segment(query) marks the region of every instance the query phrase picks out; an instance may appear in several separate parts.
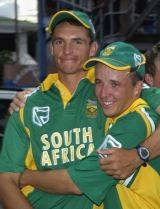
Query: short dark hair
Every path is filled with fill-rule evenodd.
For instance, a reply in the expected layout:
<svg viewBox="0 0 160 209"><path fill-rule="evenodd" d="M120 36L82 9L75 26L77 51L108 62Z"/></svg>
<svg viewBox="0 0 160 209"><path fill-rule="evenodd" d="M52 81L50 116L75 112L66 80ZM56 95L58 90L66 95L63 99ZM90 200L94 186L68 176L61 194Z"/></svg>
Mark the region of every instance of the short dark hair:
<svg viewBox="0 0 160 209"><path fill-rule="evenodd" d="M156 73L155 59L159 56L160 56L160 42L159 42L156 44L150 49L145 53L146 59L146 69L145 73L147 73L153 76L154 77Z"/></svg>
<svg viewBox="0 0 160 209"><path fill-rule="evenodd" d="M130 72L130 77L132 81L132 85L135 86L138 81L142 81L145 79L136 71L132 72Z"/></svg>

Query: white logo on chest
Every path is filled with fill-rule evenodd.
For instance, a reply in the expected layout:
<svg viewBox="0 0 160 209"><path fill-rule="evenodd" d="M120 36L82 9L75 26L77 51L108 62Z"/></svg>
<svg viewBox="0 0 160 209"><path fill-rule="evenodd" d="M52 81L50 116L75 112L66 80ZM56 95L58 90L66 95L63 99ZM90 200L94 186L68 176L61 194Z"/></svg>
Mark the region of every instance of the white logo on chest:
<svg viewBox="0 0 160 209"><path fill-rule="evenodd" d="M34 107L32 110L32 117L33 123L34 123L39 126L41 127L49 121L49 117L50 107L48 106L44 107Z"/></svg>

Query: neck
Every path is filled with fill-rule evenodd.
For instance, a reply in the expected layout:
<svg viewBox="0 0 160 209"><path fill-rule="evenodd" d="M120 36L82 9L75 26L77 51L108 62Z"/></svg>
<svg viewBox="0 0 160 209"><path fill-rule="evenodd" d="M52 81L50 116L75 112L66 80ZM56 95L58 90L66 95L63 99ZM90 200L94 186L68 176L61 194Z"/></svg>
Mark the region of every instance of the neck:
<svg viewBox="0 0 160 209"><path fill-rule="evenodd" d="M87 71L82 71L80 72L75 74L74 72L74 74L70 74L58 73L59 77L59 79L68 89L71 93L75 93L74 92L76 89L81 79L83 79L87 73Z"/></svg>

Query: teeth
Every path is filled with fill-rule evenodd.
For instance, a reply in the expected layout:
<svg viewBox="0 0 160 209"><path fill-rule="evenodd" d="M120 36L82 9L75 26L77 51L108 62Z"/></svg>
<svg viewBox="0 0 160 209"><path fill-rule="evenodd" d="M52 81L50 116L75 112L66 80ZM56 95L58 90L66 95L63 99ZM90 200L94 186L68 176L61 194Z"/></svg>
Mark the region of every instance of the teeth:
<svg viewBox="0 0 160 209"><path fill-rule="evenodd" d="M110 105L114 102L104 102L105 105Z"/></svg>

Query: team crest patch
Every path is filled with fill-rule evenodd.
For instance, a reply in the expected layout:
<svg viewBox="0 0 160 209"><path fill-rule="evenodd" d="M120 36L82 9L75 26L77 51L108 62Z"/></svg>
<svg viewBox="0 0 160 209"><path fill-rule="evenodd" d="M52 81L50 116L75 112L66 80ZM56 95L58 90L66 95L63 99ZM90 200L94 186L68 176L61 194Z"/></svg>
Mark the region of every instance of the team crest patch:
<svg viewBox="0 0 160 209"><path fill-rule="evenodd" d="M97 115L97 101L95 100L87 100L86 109L86 116L89 117L96 117Z"/></svg>
<svg viewBox="0 0 160 209"><path fill-rule="evenodd" d="M39 126L41 127L49 121L49 117L50 107L48 106L44 107L34 107L32 110L32 117L33 123L34 123Z"/></svg>
<svg viewBox="0 0 160 209"><path fill-rule="evenodd" d="M104 56L109 55L114 51L115 47L116 46L111 46L113 47L108 47L103 51L102 55Z"/></svg>

